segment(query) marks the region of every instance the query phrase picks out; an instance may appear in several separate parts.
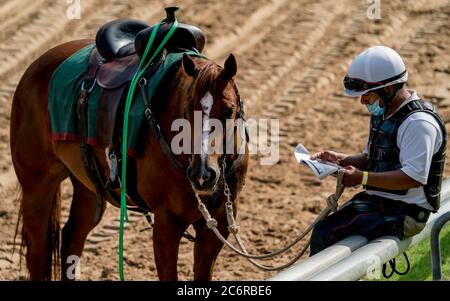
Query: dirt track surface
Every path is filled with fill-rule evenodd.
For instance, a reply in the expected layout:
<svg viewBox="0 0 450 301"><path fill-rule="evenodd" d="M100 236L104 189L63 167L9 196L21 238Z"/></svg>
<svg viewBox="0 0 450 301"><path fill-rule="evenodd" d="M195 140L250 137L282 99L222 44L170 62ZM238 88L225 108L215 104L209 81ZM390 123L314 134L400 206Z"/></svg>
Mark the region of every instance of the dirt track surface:
<svg viewBox="0 0 450 301"><path fill-rule="evenodd" d="M259 253L280 248L290 241L308 225L325 205L325 198L334 191L334 179L319 181L305 167L299 167L293 156L294 146L300 142L313 151L330 148L351 154L361 151L366 141L369 117L365 109L354 99L344 97L341 82L353 57L368 46L382 44L397 49L404 59L409 71L409 87L418 91L420 97L433 101L450 127L450 6L447 0L404 0L381 1L381 20L370 20L366 15L368 5L365 0L291 0L185 0L178 15L181 22L195 24L204 30L208 39L205 51L210 58L222 64L228 53L233 51L240 65L237 80L249 118L276 118L280 120L280 162L273 166L261 166L256 156L252 157L245 186L241 195L237 222L250 252ZM81 20L70 20L66 17L67 1L33 0L0 1L0 127L0 280L27 279L25 264L19 270L19 255L11 253L18 208L16 197L16 181L9 150L9 119L12 96L18 82L26 67L44 51L64 41L94 36L97 29L107 21L122 17L137 18L154 24L164 17L163 7L176 3L175 1L145 0L123 1L81 0ZM117 248L119 210L109 206L101 223L89 236L81 262L81 280L118 280ZM125 274L127 280L157 280L153 257L151 231L139 232L148 226L142 216L131 215L125 234ZM213 280L264 280L276 272L261 272L244 259L233 254L225 247L219 255ZM180 280L192 280L192 244L183 239L180 249L178 269ZM63 183L63 217L67 217L71 196L70 184ZM300 244L295 250L266 263L271 264L285 263L301 248ZM348 188L341 200L346 199L359 190ZM450 161L447 157L445 176L449 175Z"/></svg>

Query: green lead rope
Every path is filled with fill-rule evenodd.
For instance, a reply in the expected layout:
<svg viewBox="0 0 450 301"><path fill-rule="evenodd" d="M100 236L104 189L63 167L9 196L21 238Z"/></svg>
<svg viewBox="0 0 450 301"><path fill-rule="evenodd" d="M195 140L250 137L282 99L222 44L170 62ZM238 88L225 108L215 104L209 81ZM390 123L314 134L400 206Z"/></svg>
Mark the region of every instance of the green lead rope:
<svg viewBox="0 0 450 301"><path fill-rule="evenodd" d="M119 268L120 280L124 281L123 260L123 243L124 221L128 221L126 202L126 184L127 186L126 177L127 161L128 139L128 120L134 93L137 85L140 79L147 69L150 66L154 59L164 47L167 42L175 31L178 25L177 19L175 19L171 28L155 52L147 63L142 69L142 67L152 46L158 31L162 23L167 22L166 18L154 27L137 71L133 77L127 96L125 106L123 127L122 148L122 173L121 178L122 182L121 193L120 223L119 244Z"/></svg>

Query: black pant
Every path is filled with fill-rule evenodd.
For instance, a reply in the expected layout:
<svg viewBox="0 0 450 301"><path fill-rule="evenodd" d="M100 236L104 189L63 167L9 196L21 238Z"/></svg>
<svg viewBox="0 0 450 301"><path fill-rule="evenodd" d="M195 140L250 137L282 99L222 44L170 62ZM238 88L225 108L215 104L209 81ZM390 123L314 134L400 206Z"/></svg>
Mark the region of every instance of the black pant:
<svg viewBox="0 0 450 301"><path fill-rule="evenodd" d="M353 197L350 201L343 205L340 209L315 225L311 238L311 249L310 256L315 254L343 239L352 235L359 235L364 236L371 240L381 236L388 235L404 238L403 231L404 218L410 211L411 206L403 202L369 195L365 192L361 192Z"/></svg>

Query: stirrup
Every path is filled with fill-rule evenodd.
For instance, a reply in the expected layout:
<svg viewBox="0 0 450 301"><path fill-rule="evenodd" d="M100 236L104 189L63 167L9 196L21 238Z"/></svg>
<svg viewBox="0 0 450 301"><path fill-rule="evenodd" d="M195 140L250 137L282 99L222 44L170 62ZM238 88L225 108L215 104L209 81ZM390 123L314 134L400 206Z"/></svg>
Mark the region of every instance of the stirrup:
<svg viewBox="0 0 450 301"><path fill-rule="evenodd" d="M118 161L116 151L112 146L108 146L105 150L106 158L109 168L109 176L107 180L106 187L106 188L111 189L116 189L120 187L120 183L118 175Z"/></svg>

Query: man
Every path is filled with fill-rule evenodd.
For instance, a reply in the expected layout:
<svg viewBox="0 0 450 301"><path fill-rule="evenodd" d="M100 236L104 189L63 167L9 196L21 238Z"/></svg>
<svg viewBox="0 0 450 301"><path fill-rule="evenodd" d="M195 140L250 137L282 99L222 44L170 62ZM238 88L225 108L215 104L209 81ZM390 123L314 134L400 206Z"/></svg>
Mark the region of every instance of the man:
<svg viewBox="0 0 450 301"><path fill-rule="evenodd" d="M331 151L325 151L314 154L311 158L329 161L345 167L344 186L351 187L361 184L365 190L357 194L336 212L317 224L313 231L311 239L311 256L350 235L364 235L370 240L385 235L393 235L403 239L419 233L424 227L431 212L435 212L439 209L440 191L444 166L446 143L445 125L431 104L421 100L415 91L404 88L408 75L404 62L397 52L390 48L382 46L375 46L365 50L354 59L344 80L345 93L350 96L359 97L361 104L365 105L371 114L371 126L367 146L362 154L348 155Z"/></svg>

